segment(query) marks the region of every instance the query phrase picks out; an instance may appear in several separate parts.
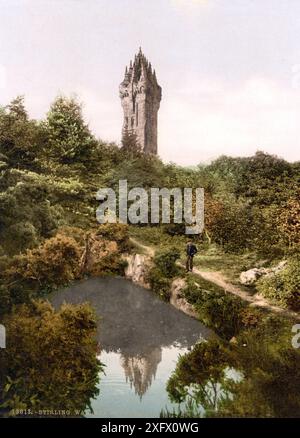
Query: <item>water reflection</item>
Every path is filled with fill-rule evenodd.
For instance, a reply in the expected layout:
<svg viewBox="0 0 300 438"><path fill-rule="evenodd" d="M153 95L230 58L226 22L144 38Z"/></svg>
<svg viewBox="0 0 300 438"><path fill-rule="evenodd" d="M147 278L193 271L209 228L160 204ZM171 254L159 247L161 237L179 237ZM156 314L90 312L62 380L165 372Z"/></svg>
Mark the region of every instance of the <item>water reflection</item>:
<svg viewBox="0 0 300 438"><path fill-rule="evenodd" d="M162 352L160 348L156 347L156 348L149 352L147 356L143 356L139 355L133 357L121 355L120 360L121 365L125 371L126 382L130 382L130 386L134 388L135 392L141 399L147 390L151 385L153 379L155 379L156 374L158 365L162 359Z"/></svg>
<svg viewBox="0 0 300 438"><path fill-rule="evenodd" d="M101 378L100 397L93 405L97 416L104 416L104 412L109 408L106 415L114 416L141 415L150 416L152 411L150 397L156 407L154 416L158 415L163 403L167 402L167 395L165 389L165 384L170 374L175 367L179 352L185 352L199 340L206 339L212 335L211 331L195 320L163 302L150 291L144 289L122 278L94 278L79 282L53 295L51 300L55 307L59 307L64 301L75 304L88 301L93 305L100 319L97 338L101 347L101 359L106 365L108 375ZM143 406L145 395L149 396ZM123 376L119 376L122 369Z"/></svg>

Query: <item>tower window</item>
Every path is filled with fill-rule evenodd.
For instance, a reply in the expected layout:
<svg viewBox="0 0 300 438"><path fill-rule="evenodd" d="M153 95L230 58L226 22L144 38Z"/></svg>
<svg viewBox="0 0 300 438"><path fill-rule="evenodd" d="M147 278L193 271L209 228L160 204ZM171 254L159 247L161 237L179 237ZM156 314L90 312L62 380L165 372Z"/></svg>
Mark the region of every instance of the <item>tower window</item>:
<svg viewBox="0 0 300 438"><path fill-rule="evenodd" d="M135 127L134 126L134 117L132 117L131 120L131 128Z"/></svg>
<svg viewBox="0 0 300 438"><path fill-rule="evenodd" d="M138 126L138 104L136 104L136 126Z"/></svg>

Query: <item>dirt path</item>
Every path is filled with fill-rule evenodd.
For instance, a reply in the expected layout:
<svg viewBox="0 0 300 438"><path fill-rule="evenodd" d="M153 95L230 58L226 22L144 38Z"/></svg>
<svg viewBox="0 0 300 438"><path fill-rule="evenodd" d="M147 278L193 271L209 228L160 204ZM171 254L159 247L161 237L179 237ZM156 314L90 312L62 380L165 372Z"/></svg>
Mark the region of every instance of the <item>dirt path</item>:
<svg viewBox="0 0 300 438"><path fill-rule="evenodd" d="M256 307L264 308L281 315L300 320L300 315L295 312L285 309L283 309L277 306L272 304L262 296L258 294L252 295L229 282L227 278L220 272L216 271L204 271L194 267L193 273L212 283L213 283L222 288L227 292L235 295L239 297L243 300L249 302L250 305ZM143 252L151 257L153 257L155 253L155 249L153 247L144 245L135 239L131 237L130 239L133 244L139 248L143 250ZM186 267L183 264L179 262L178 265L184 268Z"/></svg>
<svg viewBox="0 0 300 438"><path fill-rule="evenodd" d="M239 288L228 281L222 273L214 271L209 272L200 270L194 267L193 273L200 276L204 279L217 285L222 288L227 292L233 294L250 303L251 306L265 308L275 313L294 318L300 320L300 315L295 312L285 309L279 307L270 303L265 298L258 294L251 295L251 294Z"/></svg>

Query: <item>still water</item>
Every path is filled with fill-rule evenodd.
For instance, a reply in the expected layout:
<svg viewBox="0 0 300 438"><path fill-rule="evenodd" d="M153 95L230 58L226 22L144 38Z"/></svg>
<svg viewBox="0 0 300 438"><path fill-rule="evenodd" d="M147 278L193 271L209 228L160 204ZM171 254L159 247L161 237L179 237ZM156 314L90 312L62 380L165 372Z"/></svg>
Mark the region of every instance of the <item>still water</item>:
<svg viewBox="0 0 300 438"><path fill-rule="evenodd" d="M93 400L92 405L94 413L85 415L99 418L158 417L162 409L167 408L172 411L173 407L169 401L166 389L167 380L175 368L179 355L189 350L196 342L207 339L212 335L211 331L197 321L187 316L170 305L161 301L154 293L134 284L126 279L109 277L105 278L92 278L75 284L52 295L51 301L57 309L63 302L76 303L89 302L94 308L99 318L97 338L101 348L100 361L105 364L105 375L101 374L100 393L97 399Z"/></svg>

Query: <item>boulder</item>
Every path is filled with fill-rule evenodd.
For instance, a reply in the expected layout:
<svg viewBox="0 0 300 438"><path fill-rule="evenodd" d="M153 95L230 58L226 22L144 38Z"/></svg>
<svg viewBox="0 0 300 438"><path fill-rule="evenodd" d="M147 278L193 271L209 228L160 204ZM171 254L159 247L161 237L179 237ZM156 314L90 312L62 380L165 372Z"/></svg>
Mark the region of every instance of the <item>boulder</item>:
<svg viewBox="0 0 300 438"><path fill-rule="evenodd" d="M151 257L144 255L138 254L131 255L125 256L125 260L127 261L127 266L125 270L125 277L129 279L135 283L140 285L146 288L151 288L147 280L148 273L152 265Z"/></svg>
<svg viewBox="0 0 300 438"><path fill-rule="evenodd" d="M240 275L240 283L247 286L254 285L259 278L263 276L267 276L276 274L283 270L286 265L287 261L283 260L276 266L272 268L253 268L249 270L245 271L243 271Z"/></svg>
<svg viewBox="0 0 300 438"><path fill-rule="evenodd" d="M255 268L245 271L243 271L240 275L240 282L241 284L249 286L255 284L255 282L265 273L261 270L265 268Z"/></svg>

